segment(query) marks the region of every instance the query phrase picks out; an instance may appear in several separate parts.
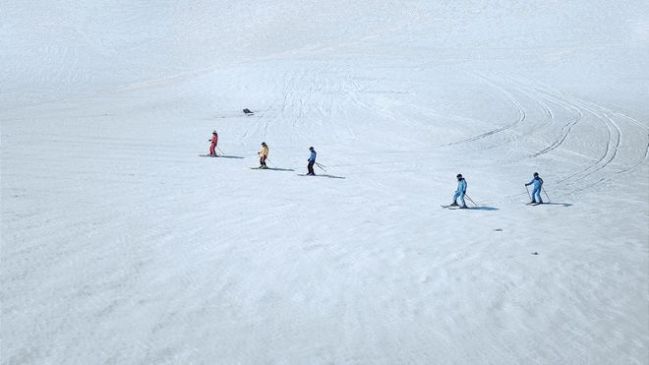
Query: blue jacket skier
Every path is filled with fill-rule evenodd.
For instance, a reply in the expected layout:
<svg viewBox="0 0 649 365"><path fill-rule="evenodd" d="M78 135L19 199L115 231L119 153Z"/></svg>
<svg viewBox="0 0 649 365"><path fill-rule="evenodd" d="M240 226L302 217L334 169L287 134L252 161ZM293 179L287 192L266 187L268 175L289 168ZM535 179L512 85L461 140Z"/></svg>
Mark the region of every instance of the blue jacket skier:
<svg viewBox="0 0 649 365"><path fill-rule="evenodd" d="M308 171L307 175L315 176L315 173L313 167L315 163L317 155L317 153L314 148L313 146L309 147L310 155L308 159Z"/></svg>
<svg viewBox="0 0 649 365"><path fill-rule="evenodd" d="M461 174L456 175L456 176L458 183L457 188L454 194L453 201L450 206L458 206L458 199L460 202L460 208L464 208L463 209L467 208L464 198L465 193L466 195L467 183L466 181Z"/></svg>
<svg viewBox="0 0 649 365"><path fill-rule="evenodd" d="M531 204L542 204L543 202L541 198L541 192L543 183L543 179L539 176L538 172L533 173L533 179L529 182L524 185L527 186L532 185L533 187Z"/></svg>

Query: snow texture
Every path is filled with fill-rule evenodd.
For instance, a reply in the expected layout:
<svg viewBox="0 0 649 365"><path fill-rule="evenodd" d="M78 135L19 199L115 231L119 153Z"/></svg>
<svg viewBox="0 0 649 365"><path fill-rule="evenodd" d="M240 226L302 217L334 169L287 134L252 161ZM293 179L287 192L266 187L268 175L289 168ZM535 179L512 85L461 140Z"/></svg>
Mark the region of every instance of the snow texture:
<svg viewBox="0 0 649 365"><path fill-rule="evenodd" d="M118 1L29 0L0 3L0 110L2 158L1 363L12 364L645 364L649 363L649 9L647 1L356 1L220 0ZM451 202L457 172L467 177L469 195L479 207L465 210L439 208ZM529 206L525 185L538 170L553 204ZM304 177L309 146L315 146L324 169L315 172L337 178ZM229 158L203 158L213 129L219 132L219 146ZM261 141L270 145L269 166L280 170L254 170ZM256 113L245 117L243 107Z"/></svg>

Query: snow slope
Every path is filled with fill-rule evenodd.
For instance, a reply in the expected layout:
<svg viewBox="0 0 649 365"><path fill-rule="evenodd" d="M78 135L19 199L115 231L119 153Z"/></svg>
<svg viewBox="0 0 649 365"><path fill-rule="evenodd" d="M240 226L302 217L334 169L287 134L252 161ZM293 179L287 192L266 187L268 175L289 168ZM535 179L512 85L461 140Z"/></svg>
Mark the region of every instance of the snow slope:
<svg viewBox="0 0 649 365"><path fill-rule="evenodd" d="M0 4L0 106L2 156L1 355L2 364L212 364L398 364L646 364L649 360L649 201L649 6L643 1L531 1L521 5L506 1L382 2L198 1L162 2L37 0ZM477 209L449 211L438 206L449 203L458 171L467 176L469 196L481 206ZM552 204L530 208L525 186L534 171L540 172ZM332 177L302 177L311 144ZM270 145L270 166L296 171L253 171L260 142ZM212 129L220 131L220 147L231 159L203 158ZM242 116L244 106L258 111L253 117Z"/></svg>

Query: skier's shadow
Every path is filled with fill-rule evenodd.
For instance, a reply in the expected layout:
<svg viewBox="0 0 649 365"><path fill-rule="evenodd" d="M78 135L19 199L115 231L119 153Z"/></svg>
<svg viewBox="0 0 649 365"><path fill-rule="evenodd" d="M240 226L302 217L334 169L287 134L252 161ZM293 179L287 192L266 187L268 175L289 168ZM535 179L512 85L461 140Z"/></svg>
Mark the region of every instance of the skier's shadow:
<svg viewBox="0 0 649 365"><path fill-rule="evenodd" d="M263 170L280 171L295 171L294 169L286 168L279 168L269 167Z"/></svg>
<svg viewBox="0 0 649 365"><path fill-rule="evenodd" d="M544 203L541 205L553 205L565 207L569 207L573 205L574 204L568 203L561 203L552 202L548 203Z"/></svg>
<svg viewBox="0 0 649 365"><path fill-rule="evenodd" d="M346 179L346 177L342 176L331 175L327 174L317 174L312 176L313 177L319 177L337 179ZM303 174L298 174L298 176L309 176L311 175Z"/></svg>
<svg viewBox="0 0 649 365"><path fill-rule="evenodd" d="M242 156L228 155L220 155L217 157L221 158L234 159L243 159L246 158Z"/></svg>
<svg viewBox="0 0 649 365"><path fill-rule="evenodd" d="M342 176L331 175L327 174L319 174L315 176L317 176L329 178L338 179L346 179L346 177Z"/></svg>
<svg viewBox="0 0 649 365"><path fill-rule="evenodd" d="M479 206L477 207L470 207L469 210L473 210L488 211L494 211L499 210L498 208L489 206Z"/></svg>

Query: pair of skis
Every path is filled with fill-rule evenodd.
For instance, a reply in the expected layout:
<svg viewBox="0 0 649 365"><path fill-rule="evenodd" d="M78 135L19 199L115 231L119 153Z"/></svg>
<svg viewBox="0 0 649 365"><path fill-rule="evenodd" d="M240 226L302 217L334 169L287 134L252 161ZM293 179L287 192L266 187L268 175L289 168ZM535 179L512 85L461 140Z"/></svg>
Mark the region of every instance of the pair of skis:
<svg viewBox="0 0 649 365"><path fill-rule="evenodd" d="M321 177L339 179L345 179L345 177L326 174L308 175L310 174L297 174L297 176L306 176ZM278 168L273 168L267 167L269 168L254 167L250 167L251 170L261 170L282 171L295 171L294 169Z"/></svg>
<svg viewBox="0 0 649 365"><path fill-rule="evenodd" d="M460 209L472 209L468 207L463 208L458 205L441 205L442 208L453 210Z"/></svg>
<svg viewBox="0 0 649 365"><path fill-rule="evenodd" d="M462 207L457 204L451 204L449 205L441 205L442 208L454 210L455 209L472 209L468 206ZM479 206L465 193L464 197L471 203L474 205L474 208L479 208Z"/></svg>

